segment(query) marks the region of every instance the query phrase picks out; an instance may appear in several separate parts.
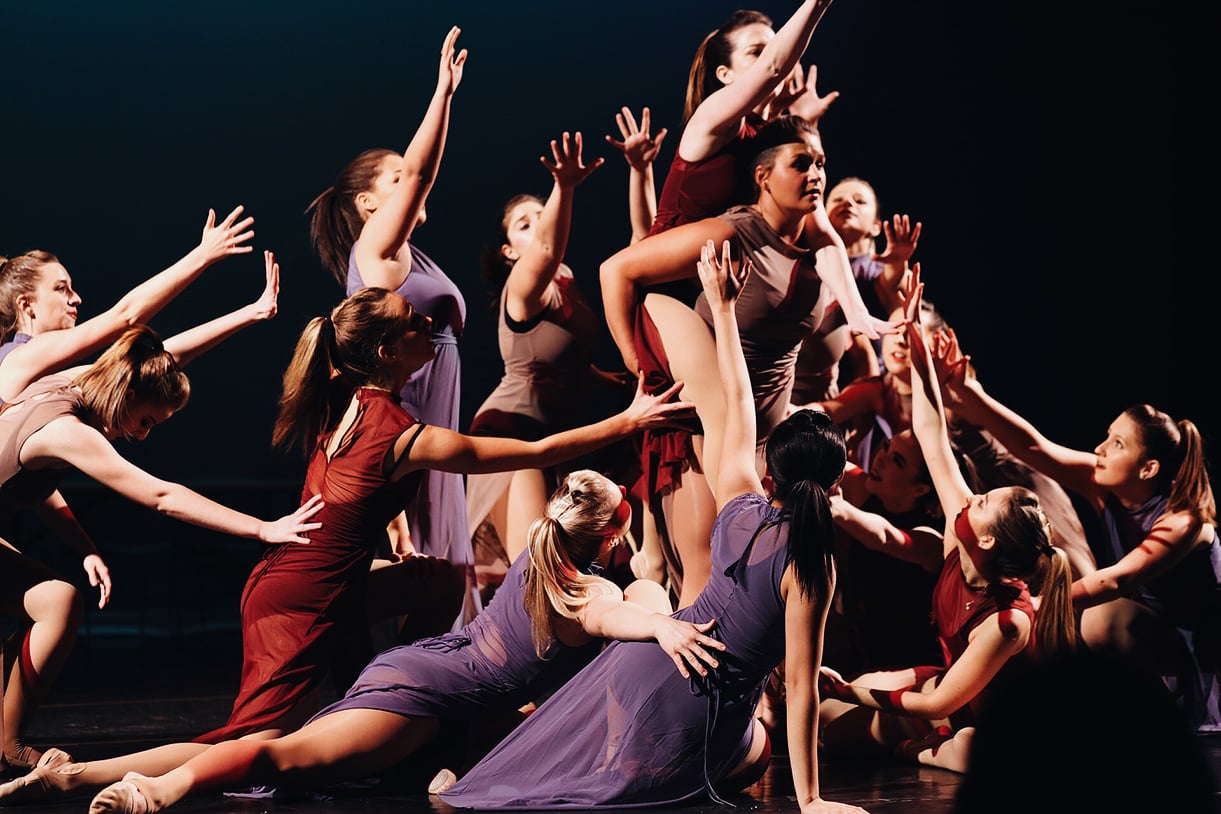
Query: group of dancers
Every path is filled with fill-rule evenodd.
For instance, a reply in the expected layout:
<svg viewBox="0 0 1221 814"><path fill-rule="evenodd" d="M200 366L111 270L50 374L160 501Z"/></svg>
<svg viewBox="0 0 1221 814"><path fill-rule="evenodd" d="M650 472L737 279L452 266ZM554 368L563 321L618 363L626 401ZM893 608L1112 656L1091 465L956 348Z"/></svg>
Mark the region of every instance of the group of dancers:
<svg viewBox="0 0 1221 814"><path fill-rule="evenodd" d="M7 511L31 508L76 552L104 607L110 595L109 569L56 486L74 468L142 505L204 527L268 544L242 595L243 676L229 721L192 741L90 762L24 743L25 722L70 652L84 603L71 583L7 543L0 545L6 613L22 623L6 645L0 806L94 792L90 812L156 812L194 793L266 786L302 790L404 771L430 742L454 745L427 790L454 806L480 808L647 806L735 794L760 778L775 748L786 751L802 814L863 810L821 797L819 754L886 754L967 773L976 723L993 690L1024 667L1088 648L1163 680L1195 722L1205 717L1221 661L1221 554L1200 431L1145 404L1123 410L1094 451L1061 447L985 391L957 337L928 301L915 251L922 226L903 215L882 219L873 186L856 177L829 186L818 122L832 104L800 61L831 0L804 0L778 30L763 13L740 11L703 41L691 69L684 127L659 197L651 168L666 132L623 108L612 144L628 161L632 242L600 265L601 316L564 260L577 188L603 161L586 161L581 133L562 133L541 162L554 183L547 199L520 194L505 204L496 242L484 258L505 374L464 433L458 425L465 294L412 240L443 157L452 104L467 63L456 26L443 39L435 92L405 153L375 149L357 155L310 207L312 244L347 296L303 329L284 377L272 442L309 455L299 509L271 522L248 516L125 461L110 442L144 437L188 400L187 362L246 326L275 316L280 267L266 251L266 288L253 304L166 340L144 324L215 261L253 251L250 216L209 214L199 246L96 317L77 323L78 297L66 268L49 252L27 252L0 265L0 499ZM613 341L630 376L592 366L603 337ZM627 406L583 425L600 385ZM391 619L395 641L379 653L372 622ZM347 692L320 709L325 681Z"/></svg>

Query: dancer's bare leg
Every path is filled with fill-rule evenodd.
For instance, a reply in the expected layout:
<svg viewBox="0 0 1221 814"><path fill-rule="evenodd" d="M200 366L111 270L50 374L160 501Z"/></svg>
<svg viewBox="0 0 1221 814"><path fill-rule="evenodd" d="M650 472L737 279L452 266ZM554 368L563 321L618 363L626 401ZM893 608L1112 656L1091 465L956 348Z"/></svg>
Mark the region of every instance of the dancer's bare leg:
<svg viewBox="0 0 1221 814"><path fill-rule="evenodd" d="M134 784L147 803L147 811L157 811L174 804L191 792L264 784L270 784L288 788L320 788L337 782L370 776L403 760L434 737L439 729L436 719L412 719L379 710L356 709L342 710L317 719L294 733L273 740L238 740L217 744L170 771L154 778L132 773L124 779ZM129 811L123 789L110 793L111 786L96 795L89 811L94 812Z"/></svg>
<svg viewBox="0 0 1221 814"><path fill-rule="evenodd" d="M0 785L0 805L53 800L60 797L94 792L123 778L127 773L132 771L148 774L161 774L179 766L210 748L209 744L180 743L170 744L139 752L96 761L68 763L50 769L38 768L21 777Z"/></svg>
<svg viewBox="0 0 1221 814"><path fill-rule="evenodd" d="M74 643L83 613L83 602L77 590L66 581L48 580L33 585L23 594L22 611L33 622L23 639L17 638L14 652L6 653L12 663L4 691L4 757L10 765L33 767L42 755L23 744L22 739L29 712L41 701L50 685L58 675Z"/></svg>
<svg viewBox="0 0 1221 814"><path fill-rule="evenodd" d="M551 490L545 473L538 469L524 469L514 473L505 497L506 502L504 526L496 529L511 565L518 555L526 548L529 528L536 519L542 516Z"/></svg>
<svg viewBox="0 0 1221 814"><path fill-rule="evenodd" d="M694 439L700 467L685 470L680 481L662 500L663 516L657 523L664 524L669 544L678 556L682 570L678 607L688 607L707 584L711 563L710 536L717 509L709 484L715 482L724 423L724 400L716 361L715 342L709 327L693 310L677 300L663 295L649 294L643 302L660 335L672 376L683 383L681 398L694 402L705 434Z"/></svg>

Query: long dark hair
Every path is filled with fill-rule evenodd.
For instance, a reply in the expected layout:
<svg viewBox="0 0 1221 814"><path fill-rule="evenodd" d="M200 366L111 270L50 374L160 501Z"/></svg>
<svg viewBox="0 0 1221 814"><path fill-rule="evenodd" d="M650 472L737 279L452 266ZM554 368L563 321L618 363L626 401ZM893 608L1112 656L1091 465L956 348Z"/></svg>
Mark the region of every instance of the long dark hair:
<svg viewBox="0 0 1221 814"><path fill-rule="evenodd" d="M370 190L378 175L381 163L386 156L395 153L390 149L374 148L363 152L345 166L334 183L315 198L307 208L306 213L311 214L310 227L311 242L322 263L342 285L346 286L350 252L359 235L365 221L355 203L355 195Z"/></svg>
<svg viewBox="0 0 1221 814"><path fill-rule="evenodd" d="M789 532L786 544L786 560L794 565L796 577L803 594L809 596L831 585L834 566L832 552L833 528L829 492L842 475L847 461L847 452L842 430L824 412L806 409L797 412L779 424L768 437L765 448L767 472L773 483L773 497L781 502L789 520Z"/></svg>
<svg viewBox="0 0 1221 814"><path fill-rule="evenodd" d="M500 296L514 263L503 254L502 247L508 243L508 218L514 208L523 202L534 201L540 205L545 205L544 201L534 194L522 193L513 196L504 205L495 226L495 239L484 248L479 259L480 272L489 301L490 310L494 319L498 318Z"/></svg>

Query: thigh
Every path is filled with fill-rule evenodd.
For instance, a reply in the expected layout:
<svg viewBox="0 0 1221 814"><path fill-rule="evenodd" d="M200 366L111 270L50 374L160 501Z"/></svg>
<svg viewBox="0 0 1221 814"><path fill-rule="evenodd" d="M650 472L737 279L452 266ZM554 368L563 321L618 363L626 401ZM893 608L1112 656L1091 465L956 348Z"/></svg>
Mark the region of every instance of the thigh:
<svg viewBox="0 0 1221 814"><path fill-rule="evenodd" d="M387 711L368 709L344 709L315 719L301 729L266 743L267 753L287 785L314 787L340 781L370 776L397 763L434 738L439 730L438 720L429 718L410 718Z"/></svg>

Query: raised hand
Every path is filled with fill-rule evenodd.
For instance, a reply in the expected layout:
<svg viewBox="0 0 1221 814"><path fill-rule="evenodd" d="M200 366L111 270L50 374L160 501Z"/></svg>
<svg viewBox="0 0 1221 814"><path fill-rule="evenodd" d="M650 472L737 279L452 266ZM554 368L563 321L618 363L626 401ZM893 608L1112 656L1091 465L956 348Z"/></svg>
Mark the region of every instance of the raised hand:
<svg viewBox="0 0 1221 814"><path fill-rule="evenodd" d="M650 135L651 114L648 107L643 107L639 128L630 109L624 106L616 116L616 121L623 139L618 141L608 134L605 138L607 142L622 153L632 169L642 171L655 161L668 130L664 127L654 136Z"/></svg>
<svg viewBox="0 0 1221 814"><path fill-rule="evenodd" d="M701 256L697 264L697 271L710 307L733 303L739 296L752 269L752 262L747 258L734 269L731 260L731 246L728 240L723 243L722 254L718 257L714 241L710 240L701 248Z"/></svg>
<svg viewBox="0 0 1221 814"><path fill-rule="evenodd" d="M659 645L672 659L683 678L690 678L690 669L694 669L700 676L706 676L708 667L716 668L720 663L708 649L725 651L725 644L704 634L715 626L715 620L697 624L665 616L659 616L654 637Z"/></svg>
<svg viewBox="0 0 1221 814"><path fill-rule="evenodd" d="M260 297L251 306L254 317L257 321L269 320L275 317L278 311L278 301L280 269L272 251L266 249L264 253L265 261L266 285Z"/></svg>
<svg viewBox="0 0 1221 814"><path fill-rule="evenodd" d="M321 527L321 522L309 522L324 506L321 495L314 495L295 511L274 521L264 521L261 525L258 536L261 541L271 544L286 543L297 543L308 544L311 540L303 534Z"/></svg>
<svg viewBox="0 0 1221 814"><path fill-rule="evenodd" d="M890 222L883 220L882 224L885 238L885 245L882 253L874 258L884 264L899 264L906 263L914 253L923 225L917 221L913 226L908 215L899 215L895 214Z"/></svg>
<svg viewBox="0 0 1221 814"><path fill-rule="evenodd" d="M455 44L460 31L459 27L453 26L447 34L442 46L437 88L449 94L454 93L462 80L464 65L468 55L468 51L463 49L455 54Z"/></svg>
<svg viewBox="0 0 1221 814"><path fill-rule="evenodd" d="M684 383L679 381L663 392L655 394L647 394L644 390L644 377L642 373L638 378L634 401L620 414L634 423L638 430L666 428L689 429L688 421L695 416L695 403L688 401L668 401L679 393Z"/></svg>
<svg viewBox="0 0 1221 814"><path fill-rule="evenodd" d="M580 131L575 132L575 137L565 130L560 141L554 139L550 142L553 160L549 160L544 156L540 156L540 161L552 174L557 185L563 188L572 188L579 184L605 162L600 156L589 165L584 164L582 158L583 137Z"/></svg>
<svg viewBox="0 0 1221 814"><path fill-rule="evenodd" d="M205 263L212 263L230 255L251 253L254 247L245 244L254 237L254 231L250 228L255 220L250 216L238 221L238 217L245 211L243 205L237 205L222 222L216 223L216 211L210 208L202 233L198 249L202 253Z"/></svg>
<svg viewBox="0 0 1221 814"><path fill-rule="evenodd" d="M816 89L817 66L811 63L807 75L803 77L801 65L797 64L778 95L772 103L772 110L786 110L791 115L798 116L815 125L839 95L839 91L832 91L823 96L819 96Z"/></svg>

